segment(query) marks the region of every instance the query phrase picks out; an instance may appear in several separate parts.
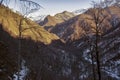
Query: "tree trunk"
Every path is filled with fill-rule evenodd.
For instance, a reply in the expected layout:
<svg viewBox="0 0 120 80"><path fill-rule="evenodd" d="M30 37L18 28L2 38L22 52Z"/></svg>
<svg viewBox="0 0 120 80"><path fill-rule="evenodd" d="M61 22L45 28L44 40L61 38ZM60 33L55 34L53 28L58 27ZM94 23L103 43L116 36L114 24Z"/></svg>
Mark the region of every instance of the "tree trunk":
<svg viewBox="0 0 120 80"><path fill-rule="evenodd" d="M19 29L19 37L18 50L18 80L20 80L20 76L21 64L21 44L22 32L22 19L23 21L22 17L20 20Z"/></svg>
<svg viewBox="0 0 120 80"><path fill-rule="evenodd" d="M94 65L93 56L92 51L91 53L92 65L93 76L93 80L96 80L95 72Z"/></svg>
<svg viewBox="0 0 120 80"><path fill-rule="evenodd" d="M97 29L96 32L96 37L95 44L96 56L97 68L98 76L98 80L101 80L101 76L100 63L99 55L98 44L98 37L99 39L98 30L98 26L95 28Z"/></svg>

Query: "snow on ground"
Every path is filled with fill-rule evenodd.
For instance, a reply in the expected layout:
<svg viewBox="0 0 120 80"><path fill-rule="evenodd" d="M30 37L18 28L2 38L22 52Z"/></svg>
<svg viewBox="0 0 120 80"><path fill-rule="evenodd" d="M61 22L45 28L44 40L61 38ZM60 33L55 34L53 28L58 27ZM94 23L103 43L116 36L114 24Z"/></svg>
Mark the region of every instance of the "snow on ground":
<svg viewBox="0 0 120 80"><path fill-rule="evenodd" d="M92 64L92 62L90 54L89 55L90 50L88 49L86 49L83 53L83 55L84 59Z"/></svg>
<svg viewBox="0 0 120 80"><path fill-rule="evenodd" d="M21 69L19 73L20 73L20 80L24 80L24 79L26 76L28 72L28 68L25 66L25 62L26 61L22 60L21 67ZM14 76L14 79L12 80L18 80L18 74L17 76L18 73L18 72L12 76Z"/></svg>
<svg viewBox="0 0 120 80"><path fill-rule="evenodd" d="M67 76L71 74L72 70L69 68L63 68L62 71L63 75L66 75Z"/></svg>
<svg viewBox="0 0 120 80"><path fill-rule="evenodd" d="M119 64L120 64L120 60L119 60L114 63Z"/></svg>
<svg viewBox="0 0 120 80"><path fill-rule="evenodd" d="M88 77L89 75L89 73L86 73L81 75L80 74L79 79L83 79L82 80Z"/></svg>
<svg viewBox="0 0 120 80"><path fill-rule="evenodd" d="M2 69L0 69L0 72L2 72Z"/></svg>
<svg viewBox="0 0 120 80"><path fill-rule="evenodd" d="M79 47L85 43L83 42L81 42L81 43L76 46Z"/></svg>
<svg viewBox="0 0 120 80"><path fill-rule="evenodd" d="M105 70L105 72L113 78L116 78L116 80L120 80L120 76L116 73L108 71Z"/></svg>
<svg viewBox="0 0 120 80"><path fill-rule="evenodd" d="M116 61L112 61L112 64L115 64L109 67L104 67L104 70L103 71L107 73L107 74L113 78L117 79L115 80L120 80L120 73L119 68L118 68L120 64L120 60Z"/></svg>

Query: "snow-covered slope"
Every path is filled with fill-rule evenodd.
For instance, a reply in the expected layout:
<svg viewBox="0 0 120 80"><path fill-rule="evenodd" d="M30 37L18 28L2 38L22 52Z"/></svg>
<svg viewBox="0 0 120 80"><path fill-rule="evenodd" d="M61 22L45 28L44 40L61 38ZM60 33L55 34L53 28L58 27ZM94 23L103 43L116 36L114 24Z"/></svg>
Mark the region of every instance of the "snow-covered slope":
<svg viewBox="0 0 120 80"><path fill-rule="evenodd" d="M86 9L79 9L72 12L76 15L82 14L88 10Z"/></svg>

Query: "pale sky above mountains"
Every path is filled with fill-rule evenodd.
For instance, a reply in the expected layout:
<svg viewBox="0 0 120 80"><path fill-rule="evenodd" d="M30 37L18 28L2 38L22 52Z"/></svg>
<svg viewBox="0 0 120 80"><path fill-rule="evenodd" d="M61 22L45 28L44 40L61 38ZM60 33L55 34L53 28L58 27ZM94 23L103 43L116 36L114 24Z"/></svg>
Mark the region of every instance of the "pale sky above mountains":
<svg viewBox="0 0 120 80"><path fill-rule="evenodd" d="M82 9L87 8L91 6L91 1L101 1L99 0L34 0L34 1L39 3L40 5L44 7L44 9L41 9L41 13L39 14L49 14L53 15L57 13L59 13L65 11L71 11L69 12L74 11L80 9Z"/></svg>
<svg viewBox="0 0 120 80"><path fill-rule="evenodd" d="M36 1L34 2L39 3L43 8L44 6L44 9L40 9L40 10L34 13L34 16L41 15L50 15L48 14L53 15L55 14L58 13L65 11L70 11L71 12L76 10L89 8L91 6L91 2L94 1L101 1L99 0L30 0L32 1ZM16 8L17 9L15 6L14 7L12 3L11 6L14 10ZM13 1L15 0L11 0Z"/></svg>

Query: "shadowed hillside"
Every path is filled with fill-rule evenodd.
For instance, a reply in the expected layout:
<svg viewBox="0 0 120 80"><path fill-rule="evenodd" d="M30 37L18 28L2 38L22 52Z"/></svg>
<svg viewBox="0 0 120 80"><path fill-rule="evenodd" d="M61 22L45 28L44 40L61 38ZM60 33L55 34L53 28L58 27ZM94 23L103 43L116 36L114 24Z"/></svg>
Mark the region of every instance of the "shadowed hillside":
<svg viewBox="0 0 120 80"><path fill-rule="evenodd" d="M94 80L94 76L95 74L96 80L98 80L98 75L97 70L98 72L96 57L97 57L95 48L97 47L99 52L100 67L101 77L102 80L120 80L120 34L120 24L119 22L113 26L110 21L112 16L110 15L105 11L104 10L105 15L106 15L110 16L104 20L101 30L100 28L100 34L97 42L98 46L95 46L95 42L96 38L95 31L91 29L94 28L95 23L89 19L93 18L92 17L89 12L79 15L68 20L62 23L56 25L51 31L52 33L52 31L62 38L62 39L66 40L66 43L64 43L54 34L50 33L45 30L40 26L34 22L26 18L24 18L20 15L16 13L14 13L9 9L3 6L0 6L0 11L1 9L0 16L0 80L16 80L18 76L18 72L20 75L20 79L23 80ZM20 25L22 28L22 35L18 36L20 33ZM94 9L90 9L90 11L97 11Z"/></svg>
<svg viewBox="0 0 120 80"><path fill-rule="evenodd" d="M69 41L73 41L81 38L87 34L92 35L95 33L95 29L94 31L96 25L95 22L94 15L92 14L97 13L97 10L99 9L95 9L91 8L87 10L86 9L86 13L85 11L84 13L74 17L66 21L56 25L49 29L48 31L57 35L62 39L66 41L66 42ZM120 21L119 16L120 8L116 6L111 6L107 8L104 8L101 13L101 16L98 16L102 19L101 20L103 19L103 21L101 25L101 29L100 32L102 34L111 28L117 25Z"/></svg>
<svg viewBox="0 0 120 80"><path fill-rule="evenodd" d="M89 47L85 40L75 41L71 43L67 43L65 44L58 40L59 41L52 41L52 43L48 45L44 45L46 44L40 42L36 42L30 39L21 39L21 49L19 53L19 42L18 38L16 38L12 37L9 33L3 30L1 25L0 30L0 38L0 42L2 42L0 49L1 55L6 57L5 59L1 58L5 65L9 66L12 68L6 68L4 65L2 69L1 67L2 75L0 78L1 79L7 78L5 80L9 78L14 78L14 76L18 71L18 66L17 68L18 62L18 54L22 55L21 56L21 60L23 61L24 60L25 61L25 65L28 69L27 75L25 78L25 80L29 79L34 80L59 80L63 79L68 80L72 80L74 76L75 79L79 79L79 75L81 80L87 79L85 80L93 80L92 67L90 60L91 60L89 53ZM108 42L108 38L111 43L112 38L106 34L104 39L99 42L101 43L99 43L102 50L101 53L101 62L102 66L100 67L104 68L102 72L102 78L108 80L119 80L119 72L117 73L115 72L116 70L119 71L119 63L117 63L119 60L119 56L118 58L119 52L119 43L116 39L119 38L119 35L117 36L115 40L113 40L111 44L107 43L106 44L106 40ZM8 69L7 70L4 74L3 69L3 68ZM119 28L117 32L115 32L116 35L118 34L119 30ZM110 45L115 43L114 47ZM111 74L115 75L117 77L112 76ZM9 71L11 72L7 74L7 71ZM87 77L82 77L85 75L87 75ZM110 66L111 68L109 72L109 70ZM9 55L8 59L7 56L7 55ZM1 66L3 63L0 64ZM108 33L111 34L111 32ZM8 62L5 61L9 60L8 61ZM101 45L104 44L106 45ZM108 47L109 49L106 48ZM8 77L3 77L6 76ZM113 51L114 49L114 53ZM10 63L9 61L10 59Z"/></svg>

